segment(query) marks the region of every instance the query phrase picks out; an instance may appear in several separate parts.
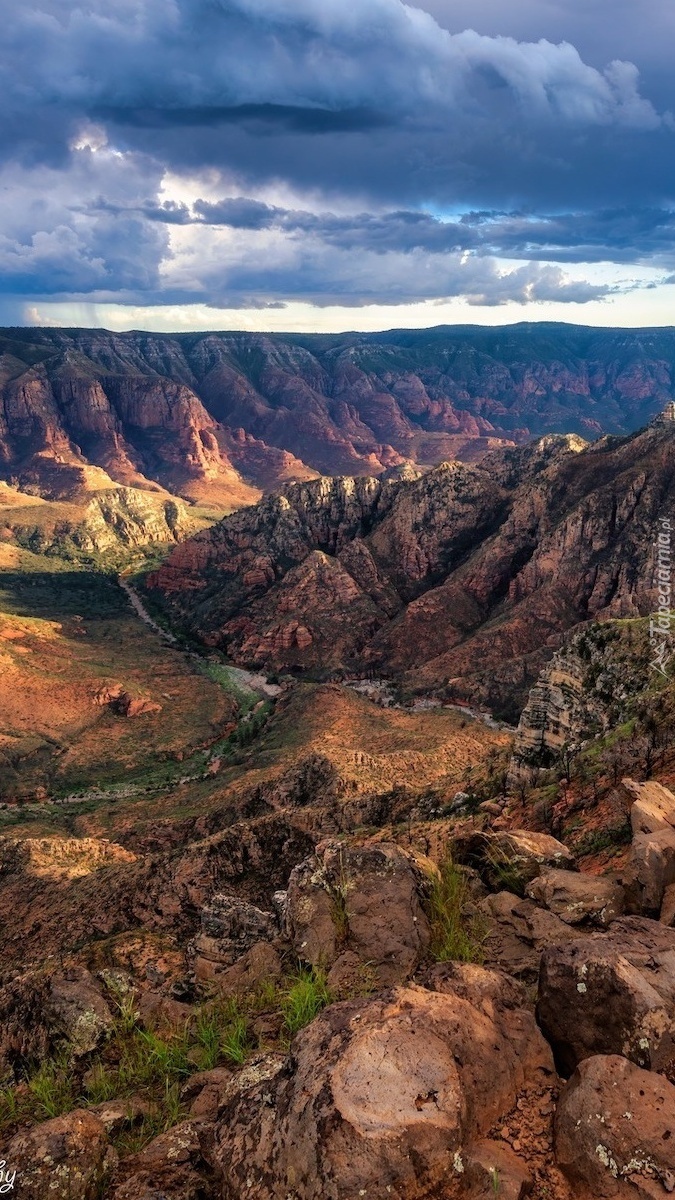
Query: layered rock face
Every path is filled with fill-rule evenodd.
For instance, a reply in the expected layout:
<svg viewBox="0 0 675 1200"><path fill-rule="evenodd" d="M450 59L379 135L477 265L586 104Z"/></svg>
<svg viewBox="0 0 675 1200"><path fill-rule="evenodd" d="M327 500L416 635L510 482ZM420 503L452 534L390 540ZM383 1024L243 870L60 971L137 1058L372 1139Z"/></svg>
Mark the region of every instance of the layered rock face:
<svg viewBox="0 0 675 1200"><path fill-rule="evenodd" d="M209 643L221 646L239 662L286 668L384 669L402 676L412 687L443 688L515 712L531 681L570 628L591 618L632 617L652 611L656 604L651 551L657 520L672 498L675 437L671 427L662 424L625 439L603 439L589 446L575 438L545 438L524 448L495 451L476 465L447 463L419 478L326 480L290 487L178 548L150 582L177 618ZM593 666L592 646L584 663L582 649L555 664L545 684L547 713L554 698L559 716L546 734L552 751L565 739L573 721L563 710L574 706L585 664ZM532 714L532 744L542 746L542 721Z"/></svg>
<svg viewBox="0 0 675 1200"><path fill-rule="evenodd" d="M41 361L28 363L2 356L0 399L0 472L23 490L51 499L72 499L114 483L150 491L166 491L194 501L205 501L228 509L252 502L260 496L260 483L274 486L290 478L310 478L315 474L283 449L271 448L242 430L226 429L208 413L198 395L185 382L160 375L150 368L111 369L102 353L96 362L72 347L51 346L41 351ZM30 362L36 356L24 350Z"/></svg>
<svg viewBox="0 0 675 1200"><path fill-rule="evenodd" d="M650 672L650 649L647 628L597 622L586 625L568 635L541 672L529 695L519 720L510 771L510 780L513 784L530 767L546 767L567 747L571 747L590 735L603 732L621 721L632 698L642 690Z"/></svg>
<svg viewBox="0 0 675 1200"><path fill-rule="evenodd" d="M265 490L291 478L309 478L313 470L325 474L376 474L407 459L430 465L454 457L471 462L504 440L519 442L546 432L574 432L587 436L629 432L644 423L671 398L675 376L675 340L671 331L630 332L522 325L496 331L456 328L357 336L271 336L233 333L180 335L114 334L96 330L8 330L1 340L0 457L7 471L41 489L59 487L65 466L98 465L124 484L137 484L143 476L184 495L203 494L204 485L235 503L246 502L241 478Z"/></svg>

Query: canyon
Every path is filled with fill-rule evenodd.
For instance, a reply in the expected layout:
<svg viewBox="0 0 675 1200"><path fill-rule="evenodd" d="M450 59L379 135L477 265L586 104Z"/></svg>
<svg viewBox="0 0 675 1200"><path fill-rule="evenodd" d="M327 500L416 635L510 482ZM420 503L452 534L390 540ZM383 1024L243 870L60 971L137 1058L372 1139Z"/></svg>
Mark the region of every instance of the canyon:
<svg viewBox="0 0 675 1200"><path fill-rule="evenodd" d="M673 502L674 424L666 421L624 438L606 437L588 445L575 435L546 436L523 447L493 450L477 464L446 463L423 474L326 480L293 485L232 516L178 546L146 583L172 619L240 664L296 672L372 673L392 676L406 689L481 703L507 719L517 719L530 687L568 629L586 620L643 617L656 606L650 547L660 512Z"/></svg>
<svg viewBox="0 0 675 1200"><path fill-rule="evenodd" d="M657 1200L675 1188L675 687L650 669L649 614L657 604L652 541L675 496L675 422L654 418L670 396L669 332L516 329L328 338L122 334L80 330L5 331L0 524L0 1159L27 1200L353 1200L353 1196L406 1200Z"/></svg>
<svg viewBox="0 0 675 1200"><path fill-rule="evenodd" d="M322 475L373 475L409 460L427 466L449 459L473 461L493 447L548 433L573 433L592 439L604 433L628 433L640 427L670 399L675 381L675 332L668 330L602 330L542 323L501 328L455 327L365 335L276 335L220 333L170 335L42 328L0 330L0 470L4 478L49 498L65 498L73 489L111 479L126 486L161 487L192 501L208 499L226 509L247 503L284 482Z"/></svg>

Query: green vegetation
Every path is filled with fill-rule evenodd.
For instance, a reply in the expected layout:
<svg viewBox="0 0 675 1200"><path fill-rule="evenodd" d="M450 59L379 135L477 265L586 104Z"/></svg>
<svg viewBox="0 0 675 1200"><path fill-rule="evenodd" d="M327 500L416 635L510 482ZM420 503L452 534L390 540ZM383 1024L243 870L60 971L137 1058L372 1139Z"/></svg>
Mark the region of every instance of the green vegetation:
<svg viewBox="0 0 675 1200"><path fill-rule="evenodd" d="M190 1075L222 1065L241 1067L252 1052L268 1043L254 1032L255 1018L265 1015L277 1029L272 1041L283 1046L335 998L328 987L325 970L318 968L301 968L279 980L269 980L240 998L215 996L194 1009L194 1016L182 1023L141 1026L134 993L108 985L116 1016L110 1036L98 1051L77 1059L66 1044L45 1061L26 1065L23 1081L0 1090L0 1137L18 1124L41 1121L67 1113L77 1107L88 1107L109 1101L142 1100L147 1114L134 1127L119 1135L115 1143L120 1153L132 1153L183 1118L182 1087ZM365 970L357 994L368 994L376 984Z"/></svg>
<svg viewBox="0 0 675 1200"><path fill-rule="evenodd" d="M431 880L429 900L429 912L432 934L431 953L435 961L483 962L483 947L487 931L484 921L475 914L467 915L466 908L469 899L466 877L447 855L439 865L439 875Z"/></svg>
<svg viewBox="0 0 675 1200"><path fill-rule="evenodd" d="M239 706L240 714L244 716L253 709L260 699L258 693L240 683L236 678L231 668L222 663L207 660L199 665L201 672L214 682L220 685L224 691L233 697Z"/></svg>
<svg viewBox="0 0 675 1200"><path fill-rule="evenodd" d="M317 967L300 971L295 975L282 993L281 1004L285 1027L292 1036L313 1020L318 1014L333 998L327 983L326 972L321 968Z"/></svg>

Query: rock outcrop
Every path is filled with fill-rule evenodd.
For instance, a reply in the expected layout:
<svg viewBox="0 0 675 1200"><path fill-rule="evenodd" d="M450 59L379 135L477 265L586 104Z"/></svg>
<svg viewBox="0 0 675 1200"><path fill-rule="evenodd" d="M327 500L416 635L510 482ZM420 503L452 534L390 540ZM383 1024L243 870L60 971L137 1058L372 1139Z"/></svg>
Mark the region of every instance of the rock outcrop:
<svg viewBox="0 0 675 1200"><path fill-rule="evenodd" d="M319 1193L328 1200L347 1200L362 1194L381 1200L392 1194L421 1196L456 1183L463 1173L467 1151L513 1103L520 1089L553 1077L550 1053L531 1017L508 1001L499 1006L499 981L480 982L476 990L483 995L492 990L494 998L489 1011L451 991L433 993L417 988L400 988L380 998L331 1006L295 1039L288 1073L245 1094L224 1113L218 1150L227 1200L237 1199L245 1188L250 1200L291 1193L299 1200L313 1200Z"/></svg>
<svg viewBox="0 0 675 1200"><path fill-rule="evenodd" d="M13 1138L2 1150L1 1157L16 1175L17 1194L33 1200L52 1200L55 1196L66 1197L70 1200L97 1200L106 1184L110 1183L112 1172L117 1162L117 1155L109 1144L104 1125L97 1117L84 1110L75 1110L68 1114L37 1125Z"/></svg>
<svg viewBox="0 0 675 1200"><path fill-rule="evenodd" d="M561 945L551 945L543 952L539 983L538 1016L542 1029L553 1047L559 1064L568 1074L582 1059L599 1054L620 1054L642 1067L658 1070L670 1070L675 1064L675 931L649 919L629 917L615 920L607 933L594 933Z"/></svg>
<svg viewBox="0 0 675 1200"><path fill-rule="evenodd" d="M526 895L570 925L592 925L602 928L608 927L614 919L622 915L625 901L623 886L611 879L554 869L546 869L527 886Z"/></svg>
<svg viewBox="0 0 675 1200"><path fill-rule="evenodd" d="M531 881L552 868L561 871L575 869L574 857L568 847L550 835L519 829L506 831L490 832L462 831L452 839L452 853L455 860L477 869L484 880L495 891L503 887L522 892Z"/></svg>
<svg viewBox="0 0 675 1200"><path fill-rule="evenodd" d="M630 812L633 836L627 884L634 891L640 910L651 916L660 916L668 891L675 883L675 795L663 786L653 781L641 783L626 779L622 782L634 800ZM665 909L665 923L670 924L668 902Z"/></svg>
<svg viewBox="0 0 675 1200"><path fill-rule="evenodd" d="M372 970L381 985L396 983L410 976L421 960L430 943L430 926L424 910L425 876L414 858L395 845L386 843L356 849L335 841L318 849L317 855L300 864L291 874L286 904L286 925L298 958L315 965L334 966L344 953L350 953Z"/></svg>
<svg viewBox="0 0 675 1200"><path fill-rule="evenodd" d="M587 1058L580 1064L561 1095L555 1121L555 1150L557 1161L573 1185L576 1200L656 1200L675 1191L675 1087L663 1077L641 1069L622 1057L612 1055Z"/></svg>

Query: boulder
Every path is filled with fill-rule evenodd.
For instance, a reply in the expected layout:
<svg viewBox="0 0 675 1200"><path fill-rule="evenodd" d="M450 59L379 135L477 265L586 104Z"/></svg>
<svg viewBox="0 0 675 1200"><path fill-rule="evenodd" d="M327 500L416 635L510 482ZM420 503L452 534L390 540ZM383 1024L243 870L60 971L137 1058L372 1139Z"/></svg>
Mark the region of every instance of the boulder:
<svg viewBox="0 0 675 1200"><path fill-rule="evenodd" d="M632 908L654 917L659 916L667 889L675 883L675 795L662 785L654 781L640 783L624 778L623 786L634 800L630 810L633 839L626 880Z"/></svg>
<svg viewBox="0 0 675 1200"><path fill-rule="evenodd" d="M140 1152L123 1161L109 1200L215 1200L219 1195L218 1178L213 1159L214 1128L208 1123L194 1120L180 1123L153 1140Z"/></svg>
<svg viewBox="0 0 675 1200"><path fill-rule="evenodd" d="M555 1151L557 1163L570 1181L577 1200L602 1200L609 1197L619 1200L658 1200L675 1191L675 1087L662 1076L641 1069L622 1057L611 1055L586 1058L578 1067L561 1094L555 1118Z"/></svg>
<svg viewBox="0 0 675 1200"><path fill-rule="evenodd" d="M137 1000L137 1010L140 1021L146 1028L167 1027L179 1028L188 1026L194 1023L197 1017L197 1010L193 1006L168 997L152 990L148 990L140 993Z"/></svg>
<svg viewBox="0 0 675 1200"><path fill-rule="evenodd" d="M195 941L198 952L214 954L223 963L232 964L255 944L264 941L272 941L278 936L279 930L275 914L262 910L250 903L237 897L220 894L214 896L202 912L200 933Z"/></svg>
<svg viewBox="0 0 675 1200"><path fill-rule="evenodd" d="M229 966L199 955L195 961L195 976L198 982L216 984L220 994L229 996L242 995L253 990L263 982L279 980L283 972L282 964L278 951L267 942L259 942L252 947L236 962Z"/></svg>
<svg viewBox="0 0 675 1200"><path fill-rule="evenodd" d="M551 1054L529 1011L511 1005L508 990L501 1005L498 998L506 984L477 969L481 977L458 976L458 988L492 997L486 1008L477 1006L454 991L433 992L417 987L400 987L366 1001L348 1001L330 1006L295 1038L287 1066L275 1078L241 1095L226 1108L220 1128L217 1155L224 1175L224 1197L233 1200L245 1194L248 1200L292 1196L297 1200L350 1200L362 1194L372 1200L387 1200L391 1195L420 1196L458 1187L465 1168L465 1154L515 1102L519 1089L538 1086L555 1076Z"/></svg>
<svg viewBox="0 0 675 1200"><path fill-rule="evenodd" d="M192 1118L215 1121L227 1095L227 1089L233 1077L232 1071L227 1068L221 1067L197 1073L190 1077L181 1089L181 1097L185 1102L190 1104L190 1114Z"/></svg>
<svg viewBox="0 0 675 1200"><path fill-rule="evenodd" d="M233 995L249 991L265 979L280 977L282 969L278 951L271 943L279 940L279 928L276 915L258 908L252 904L233 896L215 895L202 912L201 929L191 947L195 977L200 983L217 983L220 992Z"/></svg>
<svg viewBox="0 0 675 1200"><path fill-rule="evenodd" d="M127 691L123 691L112 702L112 706L115 712L124 717L130 718L142 715L155 714L162 711L162 705L147 698L135 697Z"/></svg>
<svg viewBox="0 0 675 1200"><path fill-rule="evenodd" d="M114 1023L113 1015L90 973L82 968L73 968L68 971L52 976L46 1014L51 1032L67 1038L73 1053L78 1057L92 1052L111 1033Z"/></svg>
<svg viewBox="0 0 675 1200"><path fill-rule="evenodd" d="M38 971L29 971L10 980L0 988L0 1084L12 1083L15 1078L15 1069L27 1060L41 1060L49 1055L50 1035L46 1019L45 1012L50 992L50 980L46 973Z"/></svg>
<svg viewBox="0 0 675 1200"><path fill-rule="evenodd" d="M630 863L631 873L634 879L638 902L641 911L648 915L658 916L668 887L675 883L675 829L669 827L650 833L644 833L634 837L632 844Z"/></svg>
<svg viewBox="0 0 675 1200"><path fill-rule="evenodd" d="M115 1135L124 1129L140 1123L151 1114L151 1106L143 1097L133 1096L125 1099L113 1099L90 1107L86 1110L101 1121L108 1136Z"/></svg>
<svg viewBox="0 0 675 1200"><path fill-rule="evenodd" d="M640 783L625 778L622 783L634 799L630 812L631 826L635 836L650 833L654 833L667 828L675 828L675 795L661 784L655 781Z"/></svg>
<svg viewBox="0 0 675 1200"><path fill-rule="evenodd" d="M494 830L487 832L467 831L456 836L451 844L453 858L456 862L475 867L489 886L494 890L506 889L522 894L528 883L539 875L545 868L574 869L574 857L569 849L550 835L523 830Z"/></svg>
<svg viewBox="0 0 675 1200"><path fill-rule="evenodd" d="M570 925L587 924L605 928L624 911L624 894L622 886L611 879L558 869L546 869L526 887L526 895Z"/></svg>
<svg viewBox="0 0 675 1200"><path fill-rule="evenodd" d="M68 1114L37 1125L25 1132L17 1134L2 1150L0 1155L12 1172L16 1171L17 1195L28 1200L98 1200L117 1162L117 1155L109 1145L104 1125L96 1116L84 1110L75 1110Z"/></svg>
<svg viewBox="0 0 675 1200"><path fill-rule="evenodd" d="M542 1030L553 1047L558 1064L564 1073L569 1073L585 1058L600 1054L621 1054L642 1067L658 1070L667 1068L675 1062L675 931L646 918L631 917L617 920L607 933L593 933L562 945L551 945L543 952L539 984L538 1017Z"/></svg>
<svg viewBox="0 0 675 1200"><path fill-rule="evenodd" d="M661 923L671 927L675 926L675 883L668 886L665 890L659 919Z"/></svg>
<svg viewBox="0 0 675 1200"><path fill-rule="evenodd" d="M462 1180L463 1185L461 1193L463 1200L524 1200L532 1194L534 1182L524 1162L505 1144L491 1140L485 1139L472 1146L466 1157L466 1162Z"/></svg>
<svg viewBox="0 0 675 1200"><path fill-rule="evenodd" d="M525 982L532 983L538 979L542 953L547 946L561 944L578 936L575 930L556 916L528 899L521 899L510 892L504 891L489 896L479 902L475 911L485 920L488 932L483 945L485 966L502 968L511 975Z"/></svg>
<svg viewBox="0 0 675 1200"><path fill-rule="evenodd" d="M382 985L402 981L414 971L430 944L430 926L422 905L426 884L424 873L413 856L390 842L354 848L338 842L329 842L318 848L315 856L296 867L290 877L287 901L287 929L298 957L315 965L331 966L344 950L350 950L371 967Z"/></svg>

